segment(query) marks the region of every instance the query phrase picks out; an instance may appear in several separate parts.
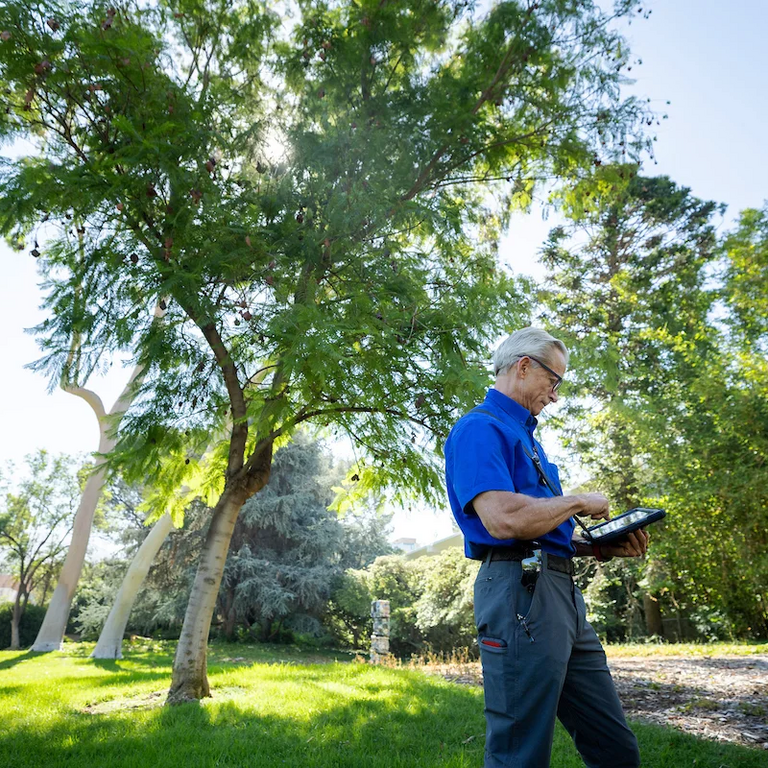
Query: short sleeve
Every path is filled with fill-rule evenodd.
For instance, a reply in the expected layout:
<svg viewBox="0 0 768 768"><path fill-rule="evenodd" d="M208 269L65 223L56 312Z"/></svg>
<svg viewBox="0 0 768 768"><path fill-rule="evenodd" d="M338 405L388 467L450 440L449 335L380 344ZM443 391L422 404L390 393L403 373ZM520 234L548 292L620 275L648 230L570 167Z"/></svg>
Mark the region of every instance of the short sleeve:
<svg viewBox="0 0 768 768"><path fill-rule="evenodd" d="M452 471L453 489L463 511L467 514L475 514L470 502L479 494L488 491L503 491L516 492L513 480L514 459L509 440L503 433L500 425L495 424L490 418L471 417L458 424L452 436Z"/></svg>

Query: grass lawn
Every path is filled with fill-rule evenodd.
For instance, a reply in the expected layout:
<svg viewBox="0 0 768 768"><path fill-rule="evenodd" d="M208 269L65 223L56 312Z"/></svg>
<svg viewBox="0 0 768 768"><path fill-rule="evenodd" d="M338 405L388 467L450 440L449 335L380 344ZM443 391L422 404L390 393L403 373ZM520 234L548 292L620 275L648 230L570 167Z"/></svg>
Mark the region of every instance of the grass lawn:
<svg viewBox="0 0 768 768"><path fill-rule="evenodd" d="M0 766L11 768L163 768L232 766L346 768L459 766L481 767L484 732L481 689L453 684L415 670L382 668L280 647L212 646L208 671L214 697L201 703L169 708L159 706L169 685L173 646L154 644L133 647L122 661L96 661L86 658L93 645L73 644L63 653L0 652ZM766 752L701 741L661 727L635 724L646 768L767 768ZM552 767L577 768L583 765L562 729L558 728Z"/></svg>

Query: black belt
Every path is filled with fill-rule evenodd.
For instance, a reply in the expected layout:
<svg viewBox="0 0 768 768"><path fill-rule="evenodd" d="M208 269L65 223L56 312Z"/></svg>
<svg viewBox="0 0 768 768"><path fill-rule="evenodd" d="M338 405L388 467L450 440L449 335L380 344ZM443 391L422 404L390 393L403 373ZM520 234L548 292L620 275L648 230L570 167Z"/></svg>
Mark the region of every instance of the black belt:
<svg viewBox="0 0 768 768"><path fill-rule="evenodd" d="M521 561L533 557L536 553L532 548L526 547L511 546L509 547L492 547L490 561L502 560L507 561Z"/></svg>
<svg viewBox="0 0 768 768"><path fill-rule="evenodd" d="M496 547L492 549L490 561L521 561L534 556L534 550L528 548L512 547ZM573 575L574 571L573 563L572 559L550 554L546 554L546 569Z"/></svg>

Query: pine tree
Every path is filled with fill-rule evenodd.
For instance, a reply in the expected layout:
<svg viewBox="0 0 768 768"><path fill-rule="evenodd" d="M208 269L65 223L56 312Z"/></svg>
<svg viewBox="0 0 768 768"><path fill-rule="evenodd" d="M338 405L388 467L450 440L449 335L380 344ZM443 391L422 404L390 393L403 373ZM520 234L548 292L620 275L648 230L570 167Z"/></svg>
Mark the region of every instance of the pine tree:
<svg viewBox="0 0 768 768"><path fill-rule="evenodd" d="M329 459L316 443L299 432L294 440L276 453L268 485L245 503L236 523L219 596L219 612L223 618L224 634L232 638L236 626L246 624L261 641L274 640L285 627L286 620L292 627L312 628L318 634L334 577L340 573L342 558L354 558L354 553L344 553L345 530L336 513L328 509L335 495Z"/></svg>

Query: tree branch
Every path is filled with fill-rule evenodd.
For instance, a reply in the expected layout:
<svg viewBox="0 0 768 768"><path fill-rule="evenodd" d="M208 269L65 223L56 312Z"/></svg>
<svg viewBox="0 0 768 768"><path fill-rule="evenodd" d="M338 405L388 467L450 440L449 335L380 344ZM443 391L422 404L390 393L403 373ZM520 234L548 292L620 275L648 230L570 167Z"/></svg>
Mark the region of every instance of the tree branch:
<svg viewBox="0 0 768 768"><path fill-rule="evenodd" d="M203 324L197 323L212 351L221 370L232 408L232 437L230 443L227 474L231 475L239 471L243 465L248 432L246 403L235 365L214 323L209 323ZM184 309L195 320L194 315L186 308Z"/></svg>

